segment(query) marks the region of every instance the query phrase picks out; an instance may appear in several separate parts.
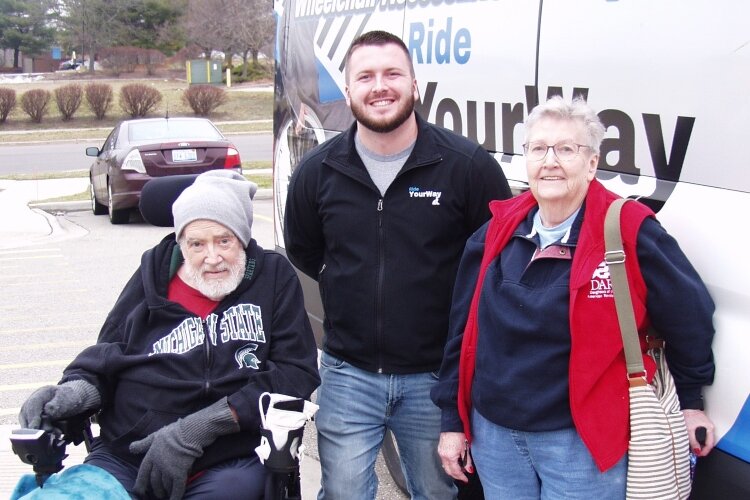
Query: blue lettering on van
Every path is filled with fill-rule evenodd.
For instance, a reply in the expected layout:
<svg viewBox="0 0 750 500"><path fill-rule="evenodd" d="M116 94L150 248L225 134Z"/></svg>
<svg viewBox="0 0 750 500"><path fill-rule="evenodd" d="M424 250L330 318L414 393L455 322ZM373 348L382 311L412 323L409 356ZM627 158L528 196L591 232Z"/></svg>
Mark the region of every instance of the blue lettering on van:
<svg viewBox="0 0 750 500"><path fill-rule="evenodd" d="M451 5L467 3L477 3L484 0L300 0L295 3L295 8L292 14L296 19L327 17L333 17L341 15L371 14L376 8L382 11L401 11L407 9L421 9L446 5Z"/></svg>
<svg viewBox="0 0 750 500"><path fill-rule="evenodd" d="M747 462L750 462L750 398L748 396L735 421L727 433L721 438L717 444L718 448L730 454Z"/></svg>
<svg viewBox="0 0 750 500"><path fill-rule="evenodd" d="M539 101L535 86L525 86L526 103L506 103L465 101L465 114L467 131L463 131L464 113L458 102L450 98L445 98L435 103L438 82L427 82L424 94L416 104L415 108L420 115L426 117L434 116L434 123L451 129L476 141L489 151L501 151L508 154L515 154L513 139L515 127L523 123L528 109L533 108ZM677 116L669 157L666 148L660 114L642 113L646 139L657 183L655 190L650 197L654 198L652 208L658 211L671 194L681 174L695 120L694 117ZM621 110L606 109L599 112L599 116L607 130L617 130L617 136L604 138L601 147L599 176L605 180L619 175L624 183L636 183L641 171L635 164L635 126L631 117ZM500 104L502 148L497 146L496 110ZM586 99L590 90L586 88L573 88L572 95ZM561 87L548 87L547 97L563 94ZM480 140L478 125L484 123L484 139ZM479 105L483 106L484 120L479 120Z"/></svg>
<svg viewBox="0 0 750 500"><path fill-rule="evenodd" d="M465 64L469 61L471 54L471 34L467 28L458 28L453 35L453 17L448 17L445 22L445 27L435 31L434 26L435 19L429 19L427 29L422 22L415 22L410 24L408 40L408 48L414 62L418 64L450 64L452 60L458 64Z"/></svg>

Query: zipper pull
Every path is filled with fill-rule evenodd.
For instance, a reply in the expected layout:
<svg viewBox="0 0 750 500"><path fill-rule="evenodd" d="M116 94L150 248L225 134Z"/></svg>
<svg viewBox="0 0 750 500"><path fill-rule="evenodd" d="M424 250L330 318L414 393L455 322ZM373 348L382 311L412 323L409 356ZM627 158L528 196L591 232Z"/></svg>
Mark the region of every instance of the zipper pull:
<svg viewBox="0 0 750 500"><path fill-rule="evenodd" d="M378 201L377 211L381 212L383 209L383 200L381 197Z"/></svg>

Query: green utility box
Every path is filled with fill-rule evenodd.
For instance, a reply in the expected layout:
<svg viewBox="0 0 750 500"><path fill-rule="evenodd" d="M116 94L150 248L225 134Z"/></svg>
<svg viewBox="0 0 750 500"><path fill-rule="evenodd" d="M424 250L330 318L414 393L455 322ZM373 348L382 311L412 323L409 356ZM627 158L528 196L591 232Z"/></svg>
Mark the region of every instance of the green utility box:
<svg viewBox="0 0 750 500"><path fill-rule="evenodd" d="M187 79L189 84L222 84L222 66L221 61L200 59L186 61L187 71Z"/></svg>

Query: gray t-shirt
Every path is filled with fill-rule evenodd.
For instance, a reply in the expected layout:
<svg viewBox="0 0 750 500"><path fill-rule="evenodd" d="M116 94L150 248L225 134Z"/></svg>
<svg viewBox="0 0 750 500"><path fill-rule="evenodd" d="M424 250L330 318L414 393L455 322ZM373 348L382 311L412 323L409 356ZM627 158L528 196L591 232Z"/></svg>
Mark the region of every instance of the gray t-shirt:
<svg viewBox="0 0 750 500"><path fill-rule="evenodd" d="M405 163L414 148L415 141L404 150L392 155L380 155L369 150L363 145L358 135L359 134L355 134L355 147L367 170L372 180L383 196Z"/></svg>

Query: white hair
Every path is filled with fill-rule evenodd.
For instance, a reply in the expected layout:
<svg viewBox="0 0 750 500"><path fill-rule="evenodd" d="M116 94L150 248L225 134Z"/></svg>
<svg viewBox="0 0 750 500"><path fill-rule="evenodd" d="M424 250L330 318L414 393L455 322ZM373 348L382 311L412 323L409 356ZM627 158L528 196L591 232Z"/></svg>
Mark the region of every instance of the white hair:
<svg viewBox="0 0 750 500"><path fill-rule="evenodd" d="M606 129L596 113L582 97L576 97L570 102L565 101L561 96L553 96L545 102L538 105L530 112L525 122L525 142L528 142L529 131L543 118L550 118L567 121L577 121L583 126L587 139L587 145L595 154L599 154L601 145Z"/></svg>

